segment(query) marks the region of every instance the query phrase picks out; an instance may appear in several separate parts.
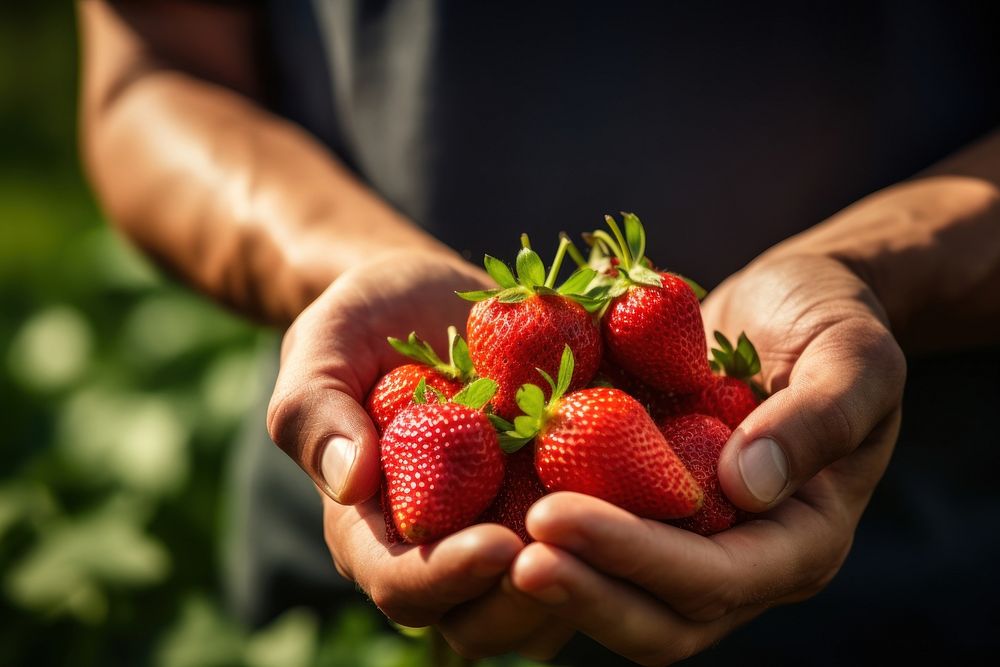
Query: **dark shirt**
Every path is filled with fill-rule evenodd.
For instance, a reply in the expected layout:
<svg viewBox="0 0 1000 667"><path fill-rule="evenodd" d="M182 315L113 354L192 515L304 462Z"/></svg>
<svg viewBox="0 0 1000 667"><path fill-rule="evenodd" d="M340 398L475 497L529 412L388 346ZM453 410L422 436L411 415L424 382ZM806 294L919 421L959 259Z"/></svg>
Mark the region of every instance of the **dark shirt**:
<svg viewBox="0 0 1000 667"><path fill-rule="evenodd" d="M486 251L512 259L520 231L527 231L540 249L554 249L556 232L598 228L605 212L633 210L647 223L653 260L711 286L768 247L824 219L862 196L915 173L990 130L1000 119L1000 5L987 2L815 2L811 3L627 2L384 2L277 0L266 4L272 108L309 129L381 195L422 226L478 262ZM868 510L845 568L824 593L806 603L771 611L696 660L744 664L853 664L877 661L883 651L896 660L975 659L1000 649L995 599L1000 594L997 471L1000 441L992 421L1000 400L1000 354L995 349L910 361L903 431L896 455ZM324 567L332 579L315 513L309 521L274 519L287 533L295 525L311 548L311 567L295 575L294 554L282 552L245 577L262 588L251 615L258 620L295 601L299 589L317 598ZM285 499L305 490L288 512L315 511L315 499L304 478L273 483L278 464L261 464L251 488L269 490L273 501L255 503L277 516ZM260 544L271 544L259 513L246 526ZM600 647L585 646L579 664L599 664Z"/></svg>

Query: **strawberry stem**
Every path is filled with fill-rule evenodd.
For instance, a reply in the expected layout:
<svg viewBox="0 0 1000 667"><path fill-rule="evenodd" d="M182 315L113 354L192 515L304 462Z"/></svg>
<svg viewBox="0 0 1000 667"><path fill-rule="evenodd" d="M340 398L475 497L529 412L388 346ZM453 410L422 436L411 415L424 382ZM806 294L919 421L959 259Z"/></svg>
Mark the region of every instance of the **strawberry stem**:
<svg viewBox="0 0 1000 667"><path fill-rule="evenodd" d="M588 264L586 259L565 232L560 232L560 240L564 239L568 242L567 251L571 258L577 265L580 268L587 268Z"/></svg>
<svg viewBox="0 0 1000 667"><path fill-rule="evenodd" d="M639 259L632 257L628 244L617 223L612 216L606 214L605 219L612 232L617 240L618 246L621 250L619 256L626 270L631 268L635 259Z"/></svg>
<svg viewBox="0 0 1000 667"><path fill-rule="evenodd" d="M530 250L531 246L529 238L526 232L520 235L520 240L522 248Z"/></svg>
<svg viewBox="0 0 1000 667"><path fill-rule="evenodd" d="M561 236L559 245L554 259L544 283L544 287L554 288L557 277L568 248L572 244L568 237Z"/></svg>

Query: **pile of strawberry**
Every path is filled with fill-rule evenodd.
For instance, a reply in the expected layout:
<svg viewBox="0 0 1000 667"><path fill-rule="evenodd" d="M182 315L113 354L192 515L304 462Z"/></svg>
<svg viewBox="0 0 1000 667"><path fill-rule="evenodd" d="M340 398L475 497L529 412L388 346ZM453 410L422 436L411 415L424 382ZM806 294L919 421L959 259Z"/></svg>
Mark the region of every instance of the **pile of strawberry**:
<svg viewBox="0 0 1000 667"><path fill-rule="evenodd" d="M720 333L710 362L700 309L701 287L675 274L655 270L645 255L645 232L637 216L625 213L622 226L607 216L608 228L584 236L591 249L587 260L563 234L553 265L547 270L524 236L513 273L502 261L486 255L484 266L499 288L457 295L474 303L467 322L467 343L451 326L448 363L414 333L405 341L390 337L389 344L415 362L397 367L379 380L366 401L366 408L381 435L382 503L389 540L424 544L476 523L497 522L510 528L528 542L524 514L546 492L573 491L599 497L643 517L660 520L706 535L726 529L745 518L723 495L716 474L720 452L734 429L759 403L762 391L749 380L761 370L750 340L742 333L735 347ZM561 286L554 285L567 252L580 266Z"/></svg>

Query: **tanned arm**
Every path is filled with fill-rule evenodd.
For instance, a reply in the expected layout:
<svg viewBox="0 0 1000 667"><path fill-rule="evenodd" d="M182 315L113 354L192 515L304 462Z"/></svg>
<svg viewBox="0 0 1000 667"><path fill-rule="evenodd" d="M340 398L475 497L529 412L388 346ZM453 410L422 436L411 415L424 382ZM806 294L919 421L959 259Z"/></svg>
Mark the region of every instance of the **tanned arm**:
<svg viewBox="0 0 1000 667"><path fill-rule="evenodd" d="M278 325L286 325L343 270L401 248L453 254L375 196L309 133L262 108L254 11L250 9L178 1L113 2L82 0L79 7L83 44L82 136L86 165L100 200L114 223L161 266L201 292L249 316Z"/></svg>

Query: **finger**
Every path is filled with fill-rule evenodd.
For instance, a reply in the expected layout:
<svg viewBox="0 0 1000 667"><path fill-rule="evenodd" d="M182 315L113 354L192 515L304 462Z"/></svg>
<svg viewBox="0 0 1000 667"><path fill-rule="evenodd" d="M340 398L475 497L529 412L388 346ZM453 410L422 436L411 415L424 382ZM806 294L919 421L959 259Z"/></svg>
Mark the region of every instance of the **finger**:
<svg viewBox="0 0 1000 667"><path fill-rule="evenodd" d="M665 524L643 519L598 498L563 492L543 497L529 512L526 522L529 532L539 541L573 554L604 574L628 581L670 605L675 611L692 620L705 621L721 618L747 605L785 600L789 596L807 597L821 589L846 557L854 525L845 519L842 525L794 497L763 519L750 521L708 538Z"/></svg>
<svg viewBox="0 0 1000 667"><path fill-rule="evenodd" d="M371 339L363 329L363 318L354 302L339 297L336 283L299 317L286 334L282 347L281 368L268 410L268 431L273 441L295 460L325 493L338 502L345 504L357 503L374 495L379 485L379 444L376 430L361 404L366 390L376 380L379 360L352 347L350 341L367 341Z"/></svg>
<svg viewBox="0 0 1000 667"><path fill-rule="evenodd" d="M499 584L484 595L451 609L436 623L445 638L455 651L466 658L479 659L516 650L546 628L550 621L550 613L535 602L512 588Z"/></svg>
<svg viewBox="0 0 1000 667"><path fill-rule="evenodd" d="M480 596L496 586L523 544L513 532L496 524L483 524L469 527L434 543L419 546L403 544L387 547L384 541L384 524L378 503L373 499L354 507L342 506L325 497L324 527L328 546L341 573L358 584L386 616L403 625L418 627L437 623L445 612L457 605Z"/></svg>
<svg viewBox="0 0 1000 667"><path fill-rule="evenodd" d="M900 402L905 375L905 360L892 335L873 318L854 317L828 328L813 339L803 351L792 370L788 385L767 399L737 428L720 457L718 473L723 492L735 505L752 512L761 512L781 502L822 469L852 452Z"/></svg>
<svg viewBox="0 0 1000 667"><path fill-rule="evenodd" d="M570 554L550 545L537 542L529 545L519 554L511 569L511 581L516 588L544 604L557 616L612 650L638 663L648 665L661 665L690 657L762 611L758 606L741 609L722 618L706 623L693 622L674 613L666 605L627 583L602 575Z"/></svg>

